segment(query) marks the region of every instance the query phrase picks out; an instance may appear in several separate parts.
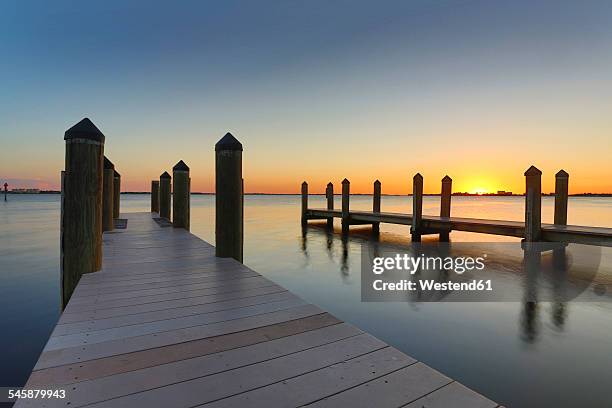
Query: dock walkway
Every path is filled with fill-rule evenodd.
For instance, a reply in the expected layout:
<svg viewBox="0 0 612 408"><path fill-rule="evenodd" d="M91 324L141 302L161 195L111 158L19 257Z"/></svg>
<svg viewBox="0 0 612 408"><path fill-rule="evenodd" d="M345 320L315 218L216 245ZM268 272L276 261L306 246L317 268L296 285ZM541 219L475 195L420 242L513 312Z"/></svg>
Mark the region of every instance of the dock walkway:
<svg viewBox="0 0 612 408"><path fill-rule="evenodd" d="M122 216L128 220L126 229L104 234L103 270L83 276L44 349L26 385L29 389L66 389L67 399L22 400L15 406L108 407L291 407L309 405L320 407L447 407L494 408L497 404L355 327L308 303L233 259L215 257L214 247L183 229L169 227L154 221L152 213L129 213Z"/></svg>

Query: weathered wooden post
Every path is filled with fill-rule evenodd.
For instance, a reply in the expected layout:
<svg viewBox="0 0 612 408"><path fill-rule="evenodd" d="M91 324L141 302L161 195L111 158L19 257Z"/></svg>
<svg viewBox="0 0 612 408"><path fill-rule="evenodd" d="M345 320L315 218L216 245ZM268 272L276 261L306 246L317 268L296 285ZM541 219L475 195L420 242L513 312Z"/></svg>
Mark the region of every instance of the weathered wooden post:
<svg viewBox="0 0 612 408"><path fill-rule="evenodd" d="M67 304L82 274L100 270L102 261L102 208L104 135L89 119L85 118L65 132L64 139L66 143L65 169L62 179L61 239L61 268L62 300L63 308Z"/></svg>
<svg viewBox="0 0 612 408"><path fill-rule="evenodd" d="M114 227L113 211L114 201L113 197L114 193L114 164L104 156L103 194L103 231L112 231Z"/></svg>
<svg viewBox="0 0 612 408"><path fill-rule="evenodd" d="M525 242L535 242L540 240L541 236L541 178L542 172L532 165L524 174L526 178L525 223Z"/></svg>
<svg viewBox="0 0 612 408"><path fill-rule="evenodd" d="M159 180L153 180L151 183L151 212L155 213L159 213L159 188L160 184Z"/></svg>
<svg viewBox="0 0 612 408"><path fill-rule="evenodd" d="M159 186L159 213L160 217L165 219L170 220L171 212L171 177L168 172L164 172L160 177Z"/></svg>
<svg viewBox="0 0 612 408"><path fill-rule="evenodd" d="M554 224L561 225L567 225L568 197L568 184L569 174L563 170L561 170L556 174L554 211Z"/></svg>
<svg viewBox="0 0 612 408"><path fill-rule="evenodd" d="M216 247L216 257L230 257L242 262L243 258L243 190L242 167L242 145L231 133L227 133L215 146L216 186L216 223L215 227Z"/></svg>
<svg viewBox="0 0 612 408"><path fill-rule="evenodd" d="M334 196L333 185L330 181L327 185L326 189L327 209L329 210L333 210L334 208ZM327 218L327 228L329 229L333 229L333 216Z"/></svg>
<svg viewBox="0 0 612 408"><path fill-rule="evenodd" d="M307 215L306 215L308 208L308 185L306 181L304 181L301 185L301 219L302 225L306 225L307 221Z"/></svg>
<svg viewBox="0 0 612 408"><path fill-rule="evenodd" d="M8 183L5 182L4 185L4 200L6 203L7 199L8 187Z"/></svg>
<svg viewBox="0 0 612 408"><path fill-rule="evenodd" d="M447 175L442 179L441 192L440 217L446 218L450 218L451 206L452 182L452 179ZM444 231L439 233L439 241L444 242L449 242L449 235L450 231Z"/></svg>
<svg viewBox="0 0 612 408"><path fill-rule="evenodd" d="M373 185L374 190L373 191L373 213L380 213L381 209L381 182L378 180L376 180ZM373 234L378 235L380 232L379 222L372 222L372 228Z"/></svg>
<svg viewBox="0 0 612 408"><path fill-rule="evenodd" d="M413 178L413 200L412 223L411 229L412 241L419 242L421 241L421 233L422 211L423 189L423 178L421 174L417 173Z"/></svg>
<svg viewBox="0 0 612 408"><path fill-rule="evenodd" d="M114 178L113 185L114 189L113 196L113 218L117 219L120 215L120 205L121 183L121 176L115 169L114 174Z"/></svg>
<svg viewBox="0 0 612 408"><path fill-rule="evenodd" d="M179 228L190 229L190 183L189 168L181 159L173 168L173 189L173 226Z"/></svg>
<svg viewBox="0 0 612 408"><path fill-rule="evenodd" d="M345 178L342 182L342 217L341 221L342 225L342 234L348 234L349 230L350 220L350 212L349 214L350 208L350 184L349 180Z"/></svg>

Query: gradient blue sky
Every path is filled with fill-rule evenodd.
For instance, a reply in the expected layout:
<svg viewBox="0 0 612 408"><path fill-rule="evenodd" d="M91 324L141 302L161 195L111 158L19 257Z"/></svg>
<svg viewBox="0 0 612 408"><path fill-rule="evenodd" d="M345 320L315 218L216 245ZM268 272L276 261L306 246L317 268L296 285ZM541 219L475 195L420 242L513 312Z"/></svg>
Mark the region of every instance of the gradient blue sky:
<svg viewBox="0 0 612 408"><path fill-rule="evenodd" d="M544 171L544 191L551 191L555 172L564 167L570 174L571 192L612 192L612 1L424 1L230 1L168 2L146 1L8 1L0 3L0 178L16 185L57 188L64 155L63 131L87 115L107 136L106 152L123 176L125 190L147 190L150 181L182 158L191 166L194 191L214 190L214 143L229 130L245 145L244 170L246 191L296 192L302 179L308 179L312 191L322 191L327 182L349 177L355 192L369 192L375 177L383 181L383 193L409 193L412 175L419 170L425 176L425 192L438 192L440 179L447 173L454 179L454 191L507 189L522 193L523 171L533 163Z"/></svg>

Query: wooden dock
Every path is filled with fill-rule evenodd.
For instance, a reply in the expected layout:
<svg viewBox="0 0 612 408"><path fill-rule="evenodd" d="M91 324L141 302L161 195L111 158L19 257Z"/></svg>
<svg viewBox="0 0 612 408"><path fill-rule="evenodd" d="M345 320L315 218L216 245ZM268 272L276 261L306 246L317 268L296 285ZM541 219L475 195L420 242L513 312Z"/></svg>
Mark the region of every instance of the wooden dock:
<svg viewBox="0 0 612 408"><path fill-rule="evenodd" d="M561 169L555 176L554 224L541 223L542 215L541 171L532 165L524 174L526 182L525 187L525 222L455 217L451 216L452 180L448 175L441 180L440 201L440 216L423 215L423 177L419 172L413 177L412 200L412 213L390 213L381 211L381 182L377 179L373 184L373 196L372 211L350 211L350 183L347 178L342 181L342 200L341 209L334 209L334 192L332 182L328 183L325 190L327 208L308 208L308 185L305 180L301 186L301 219L304 226L310 219L326 220L328 228L333 228L333 218L341 218L343 234L348 234L350 225L371 224L374 235L378 234L380 223L396 224L409 226L413 241L420 241L422 235L437 234L442 242L448 241L450 232L454 230L459 231L499 235L522 238L527 242L536 242L541 241L608 246L612 246L612 228L602 227L567 225L568 203L568 186L569 174Z"/></svg>
<svg viewBox="0 0 612 408"><path fill-rule="evenodd" d="M442 231L459 231L508 236L520 238L525 238L525 223L518 221L496 220L469 218L422 215L421 222L423 231L436 234ZM590 244L606 246L612 246L612 228L583 226L546 224L541 224L543 241ZM411 214L365 211L349 211L348 221L350 225L355 225L379 223L387 223L411 226L413 218ZM338 210L330 210L318 208L309 208L306 212L306 218L314 219L342 218L342 212Z"/></svg>
<svg viewBox="0 0 612 408"><path fill-rule="evenodd" d="M132 213L121 216L127 219L127 228L103 233L103 266L101 271L83 275L44 349L26 385L28 389L65 389L67 399L20 400L15 407L39 406L76 407L294 407L308 405L323 407L497 407L497 404L355 327L308 303L233 259L215 257L215 248L187 231L156 222L152 213ZM354 212L355 220L369 215Z"/></svg>

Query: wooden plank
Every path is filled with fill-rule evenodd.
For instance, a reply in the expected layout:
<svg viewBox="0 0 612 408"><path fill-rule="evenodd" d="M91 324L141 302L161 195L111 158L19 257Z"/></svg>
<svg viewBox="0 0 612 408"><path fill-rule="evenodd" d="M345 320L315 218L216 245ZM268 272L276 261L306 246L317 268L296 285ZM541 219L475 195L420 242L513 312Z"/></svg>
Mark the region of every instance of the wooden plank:
<svg viewBox="0 0 612 408"><path fill-rule="evenodd" d="M384 343L366 333L350 338L304 351L216 374L162 387L139 393L90 405L92 407L108 407L163 406L178 408L185 407L191 407L204 402L213 401L277 382L365 355L373 356L375 351L385 347ZM282 394L280 398L289 396Z"/></svg>
<svg viewBox="0 0 612 408"><path fill-rule="evenodd" d="M304 374L300 376L289 376L283 381L278 381L271 385L248 392L241 393L203 406L212 407L280 407L301 406L315 401L319 399L359 385L363 383L390 373L415 363L416 361L395 349L388 347L356 357L347 356L345 360Z"/></svg>
<svg viewBox="0 0 612 408"><path fill-rule="evenodd" d="M71 364L34 371L27 384L33 387L42 385L61 384L68 384L146 368L191 358L225 351L300 333L342 323L339 319L327 313L315 315L238 332L150 349L142 350L130 353Z"/></svg>
<svg viewBox="0 0 612 408"><path fill-rule="evenodd" d="M292 294L290 299L216 312L199 314L191 316L179 317L164 320L135 324L113 328L51 337L47 343L45 350L47 351L82 345L93 344L165 332L172 331L227 321L279 311L307 304Z"/></svg>
<svg viewBox="0 0 612 408"><path fill-rule="evenodd" d="M289 292L285 291L271 294L242 298L219 302L161 310L145 313L133 314L104 319L90 320L83 322L58 324L52 334L53 337L79 333L91 333L97 331L106 329L157 321L165 320L194 315L231 310L247 306L251 306L287 300L296 298Z"/></svg>
<svg viewBox="0 0 612 408"><path fill-rule="evenodd" d="M253 316L201 326L190 327L183 329L159 333L155 335L147 335L75 347L71 347L55 350L44 350L35 366L35 370L62 365L85 361L159 347L236 332L310 316L322 313L322 310L312 305L305 305L270 313Z"/></svg>
<svg viewBox="0 0 612 408"><path fill-rule="evenodd" d="M81 308L82 306L98 304L106 302L115 301L132 298L136 296L149 296L188 291L196 289L201 289L246 284L256 282L261 282L270 283L270 281L260 276L251 276L239 277L231 277L225 280L216 280L202 283L161 287L161 288L103 294L94 296L88 296L76 297L71 304L72 308Z"/></svg>
<svg viewBox="0 0 612 408"><path fill-rule="evenodd" d="M317 407L337 407L366 408L375 407L379 408L390 407L398 407L411 402L444 386L452 382L452 380L422 363L417 363L347 390L322 399L308 406ZM449 407L456 407L452 403Z"/></svg>
<svg viewBox="0 0 612 408"><path fill-rule="evenodd" d="M205 287L201 289L192 286L189 289L179 288L180 290L167 291L165 293L150 295L143 295L136 297L118 299L114 299L107 302L99 302L91 304L76 305L66 309L65 313L81 313L89 311L93 311L109 309L115 309L127 306L131 306L170 300L185 299L207 295L227 293L238 291L242 289L247 290L257 288L273 286L278 286L267 280L260 277L246 281L242 280L232 281L228 284L211 287Z"/></svg>
<svg viewBox="0 0 612 408"><path fill-rule="evenodd" d="M72 406L80 406L133 394L208 376L305 351L330 344L340 343L344 346L351 348L351 341L340 342L357 336L364 336L361 331L347 324L338 324L319 329L222 352L174 362L139 370L76 383L66 388L68 397L64 400L49 401L47 407L65 407L67 402ZM33 402L33 406L38 402Z"/></svg>
<svg viewBox="0 0 612 408"><path fill-rule="evenodd" d="M163 310L201 305L222 302L234 299L239 299L268 294L286 292L281 286L274 285L257 288L233 291L227 292L217 293L209 295L184 298L173 300L164 301L140 304L136 305L102 309L98 309L91 311L68 313L63 313L58 322L58 325L80 322L106 319L116 317Z"/></svg>
<svg viewBox="0 0 612 408"><path fill-rule="evenodd" d="M448 385L428 395L405 406L405 408L445 408L449 407L458 408L493 408L498 407L498 404L471 390L457 382L453 382Z"/></svg>

